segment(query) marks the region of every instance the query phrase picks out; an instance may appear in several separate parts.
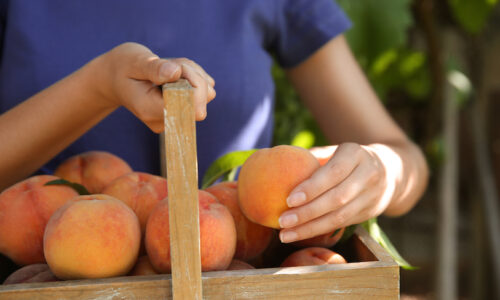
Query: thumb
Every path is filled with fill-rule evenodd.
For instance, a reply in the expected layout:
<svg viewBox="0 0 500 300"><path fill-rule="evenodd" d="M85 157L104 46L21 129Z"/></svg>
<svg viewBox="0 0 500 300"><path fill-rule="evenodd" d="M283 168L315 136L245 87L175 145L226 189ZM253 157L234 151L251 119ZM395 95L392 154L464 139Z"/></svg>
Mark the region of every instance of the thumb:
<svg viewBox="0 0 500 300"><path fill-rule="evenodd" d="M182 69L180 65L173 61L166 59L160 59L156 57L152 57L145 63L140 65L141 71L145 75L145 79L150 81L157 85L160 85L169 82L177 81L180 77L182 73Z"/></svg>

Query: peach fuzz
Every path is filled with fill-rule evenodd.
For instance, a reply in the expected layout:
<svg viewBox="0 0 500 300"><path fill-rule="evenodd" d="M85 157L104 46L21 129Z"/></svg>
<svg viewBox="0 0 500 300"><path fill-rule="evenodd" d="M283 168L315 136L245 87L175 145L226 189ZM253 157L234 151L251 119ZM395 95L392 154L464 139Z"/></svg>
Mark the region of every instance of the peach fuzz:
<svg viewBox="0 0 500 300"><path fill-rule="evenodd" d="M224 205L220 204L214 196L207 192L203 191L199 191L199 213L200 235L200 250L202 271L226 270L229 265L234 255L236 244L236 230L234 221L229 211ZM158 203L151 213L147 223L145 241L147 253L155 270L160 273L168 273L171 271L170 250L169 216L168 213L168 198Z"/></svg>
<svg viewBox="0 0 500 300"><path fill-rule="evenodd" d="M281 265L281 267L307 266L314 265L337 264L347 263L347 261L339 254L331 250L326 248L316 247L310 247L295 252L291 254L285 259Z"/></svg>
<svg viewBox="0 0 500 300"><path fill-rule="evenodd" d="M334 234L336 230L326 234L321 235L311 238L298 241L292 243L294 246L303 248L310 247L320 247L329 248L335 245L341 238L344 232L345 228L341 228L336 234Z"/></svg>
<svg viewBox="0 0 500 300"><path fill-rule="evenodd" d="M141 228L141 232L144 233L145 231L147 220L151 211L156 204L167 197L167 180L162 177L140 172L132 172L119 177L113 181L103 189L102 193L116 198L122 201L130 207L137 214Z"/></svg>
<svg viewBox="0 0 500 300"><path fill-rule="evenodd" d="M237 238L236 251L234 257L246 261L251 260L263 252L269 245L273 233L272 229L258 224L251 221L243 215L238 203L238 199L237 182L222 182L205 189L208 192L215 196L219 201L228 208L235 222L237 234Z"/></svg>
<svg viewBox="0 0 500 300"><path fill-rule="evenodd" d="M46 186L43 184L60 178L50 175L40 175L28 178L4 190L0 195L0 252L2 253L19 265L24 265L45 262L43 251L43 236L46 224L53 213L70 199L78 196L78 193L71 188L66 186L56 185Z"/></svg>
<svg viewBox="0 0 500 300"><path fill-rule="evenodd" d="M90 151L70 157L58 166L54 173L57 176L72 182L79 183L86 187L90 194L101 193L102 189L115 179L125 174L132 172L131 167L123 160L117 156L108 152L102 151Z"/></svg>
<svg viewBox="0 0 500 300"><path fill-rule="evenodd" d="M3 283L4 284L30 283L41 282L47 282L60 281L51 271L47 264L32 264L23 267L17 270L8 276Z"/></svg>
<svg viewBox="0 0 500 300"><path fill-rule="evenodd" d="M271 148L261 149L252 154L243 165L240 172L238 182L238 189L239 203L242 211L248 219L256 223L269 227L279 229L280 227L278 220L281 214L288 209L286 200L292 190L299 184L310 177L320 166L318 160L307 150L299 147L284 145Z"/></svg>
<svg viewBox="0 0 500 300"><path fill-rule="evenodd" d="M149 259L147 255L143 255L145 256L140 256L131 272L128 274L131 276L152 275L158 274L158 272L156 272L151 264Z"/></svg>
<svg viewBox="0 0 500 300"><path fill-rule="evenodd" d="M228 270L241 270L252 269L256 269L253 266L243 261L237 259L233 259L231 262L231 263L227 269Z"/></svg>
<svg viewBox="0 0 500 300"><path fill-rule="evenodd" d="M131 209L121 201L108 195L89 195L78 197L70 201L54 213L47 224L44 236L44 251L47 262L53 272L58 278L65 279L100 278L126 275L131 269L137 260L140 243L140 227L137 217Z"/></svg>

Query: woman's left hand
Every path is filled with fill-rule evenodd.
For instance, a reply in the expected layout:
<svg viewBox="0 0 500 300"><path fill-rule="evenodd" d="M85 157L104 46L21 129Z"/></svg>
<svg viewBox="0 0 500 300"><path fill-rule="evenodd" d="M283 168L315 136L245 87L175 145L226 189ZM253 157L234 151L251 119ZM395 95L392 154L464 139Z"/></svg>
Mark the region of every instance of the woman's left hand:
<svg viewBox="0 0 500 300"><path fill-rule="evenodd" d="M280 240L286 243L305 239L327 233L346 226L359 223L383 213L389 204L392 196L388 188L391 184L388 180L385 167L373 148L353 143L347 143L330 147L326 151L334 152L330 160L316 171L311 177L300 184L290 193L287 202L290 209L283 213L279 220L282 229L280 233Z"/></svg>

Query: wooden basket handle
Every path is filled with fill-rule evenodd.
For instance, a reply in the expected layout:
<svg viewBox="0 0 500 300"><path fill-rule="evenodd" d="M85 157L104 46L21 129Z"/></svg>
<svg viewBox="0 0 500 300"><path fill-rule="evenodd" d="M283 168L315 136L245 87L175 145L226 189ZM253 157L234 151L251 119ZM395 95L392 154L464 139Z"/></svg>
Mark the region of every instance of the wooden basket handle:
<svg viewBox="0 0 500 300"><path fill-rule="evenodd" d="M198 196L198 184L195 115L193 96L193 89L187 80L182 79L177 82L164 84L162 87L164 103L164 119L165 124L164 141L164 150L165 160L161 163L166 164L165 168L168 175L169 220L173 299L202 299L202 288L201 271Z"/></svg>

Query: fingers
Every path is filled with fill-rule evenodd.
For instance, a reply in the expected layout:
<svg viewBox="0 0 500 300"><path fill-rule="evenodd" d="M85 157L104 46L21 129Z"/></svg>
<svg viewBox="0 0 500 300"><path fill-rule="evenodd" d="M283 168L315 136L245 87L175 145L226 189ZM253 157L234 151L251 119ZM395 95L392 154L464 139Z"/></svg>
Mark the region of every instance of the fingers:
<svg viewBox="0 0 500 300"><path fill-rule="evenodd" d="M198 72L193 68L186 64L182 64L182 77L186 78L191 84L194 88L194 93L193 95L195 103L195 119L198 121L204 120L206 117L206 105L208 101L210 91L209 90L209 86L204 78L200 77Z"/></svg>
<svg viewBox="0 0 500 300"><path fill-rule="evenodd" d="M140 81L134 80L129 82L127 86L123 91L124 98L131 99L123 105L154 132L159 133L164 130L163 101L163 97L160 89L158 89L156 85L146 81Z"/></svg>
<svg viewBox="0 0 500 300"><path fill-rule="evenodd" d="M188 80L194 88L195 114L195 119L199 121L206 119L206 107L207 103L214 99L216 95L214 88L215 80L210 76L197 64L193 61L186 58L165 59L161 59L149 56L146 64L144 64L146 70L143 72L148 75L147 79L158 85L168 82L172 82L177 80L182 77Z"/></svg>
<svg viewBox="0 0 500 300"><path fill-rule="evenodd" d="M335 152L335 154L326 165L320 168L308 179L303 182L293 189L288 198L287 203L289 207L295 207L303 205L311 201L328 190L342 182L356 168L360 161L362 156L360 145L347 143L339 146Z"/></svg>
<svg viewBox="0 0 500 300"><path fill-rule="evenodd" d="M304 239L330 232L334 229L361 222L377 215L383 211L384 207L381 203L387 183L385 177L385 170L376 155L364 147L356 144L342 144L338 148L331 160L295 189L293 193L303 193L304 197L302 204L291 208L282 214L279 220L280 224L283 229L280 238L285 242Z"/></svg>
<svg viewBox="0 0 500 300"><path fill-rule="evenodd" d="M195 62L189 59L185 58L175 58L172 60L180 64L184 64L189 66L192 68L202 76L212 88L213 88L215 84L215 80L199 65Z"/></svg>
<svg viewBox="0 0 500 300"><path fill-rule="evenodd" d="M146 80L158 85L168 82L172 82L178 80L181 75L181 65L172 60L161 59L149 49L142 45L135 43L125 43L112 50L113 56L116 57L115 62L115 67L117 68L124 67L128 78L145 81Z"/></svg>
<svg viewBox="0 0 500 300"><path fill-rule="evenodd" d="M362 167L356 169L348 178L334 188L330 189L310 202L307 203L299 207L288 210L280 216L280 226L283 228L289 228L297 225L302 224L319 217L328 212L336 210L348 204L363 192L366 186L365 177L366 179L369 171ZM289 220L294 221L296 222L287 221Z"/></svg>
<svg viewBox="0 0 500 300"><path fill-rule="evenodd" d="M348 226L353 224L357 224L366 220L366 214L360 214L359 211L363 212L370 201L374 200L374 195L370 192L360 196L358 201L348 203L347 205L338 210L330 212L320 217L310 221L300 226L293 228L280 230L280 240L284 243L288 243L313 237L331 232L336 229Z"/></svg>
<svg viewBox="0 0 500 300"><path fill-rule="evenodd" d="M155 86L176 81L182 77L188 80L194 88L195 114L195 119L199 121L206 118L206 106L216 95L214 88L215 80L196 63L186 58L161 59L146 47L136 43L125 43L113 49L106 57L112 63L108 64L111 71L110 76L103 76L106 80L111 78L111 90L103 92L115 103L124 106L140 119L155 132L163 132L163 102L161 93Z"/></svg>

